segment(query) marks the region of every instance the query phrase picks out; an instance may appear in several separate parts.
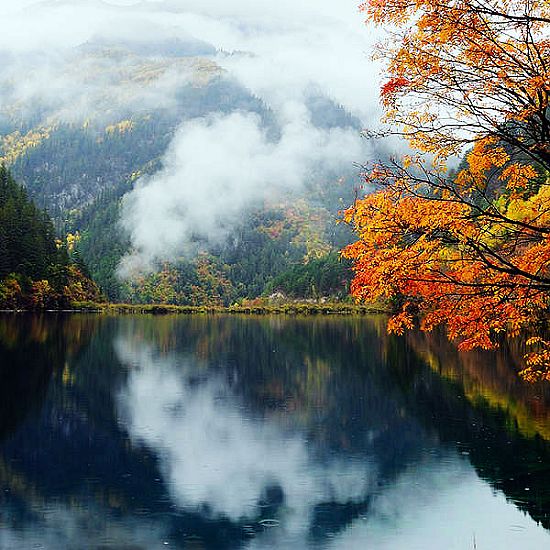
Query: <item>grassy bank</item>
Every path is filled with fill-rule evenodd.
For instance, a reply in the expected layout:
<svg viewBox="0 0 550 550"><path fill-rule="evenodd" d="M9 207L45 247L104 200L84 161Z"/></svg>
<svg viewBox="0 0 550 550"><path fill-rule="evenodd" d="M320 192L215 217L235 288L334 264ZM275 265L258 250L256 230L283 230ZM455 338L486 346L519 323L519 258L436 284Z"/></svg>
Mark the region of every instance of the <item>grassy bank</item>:
<svg viewBox="0 0 550 550"><path fill-rule="evenodd" d="M351 304L345 303L324 303L294 302L277 305L235 305L227 307L211 306L183 306L163 304L119 304L84 302L73 303L73 311L113 314L239 314L270 315L274 314L283 315L360 315L385 312L384 306Z"/></svg>

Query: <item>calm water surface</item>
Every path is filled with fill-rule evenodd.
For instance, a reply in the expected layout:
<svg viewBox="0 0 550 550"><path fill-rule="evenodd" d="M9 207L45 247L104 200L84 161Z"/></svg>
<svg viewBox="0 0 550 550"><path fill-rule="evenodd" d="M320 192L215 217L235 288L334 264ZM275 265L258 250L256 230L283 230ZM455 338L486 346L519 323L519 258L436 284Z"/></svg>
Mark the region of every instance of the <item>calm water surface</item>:
<svg viewBox="0 0 550 550"><path fill-rule="evenodd" d="M437 337L388 338L382 318L346 318L136 317L52 316L0 316L0 549L163 549L446 549L550 549L550 389L521 383L515 373L515 360L522 352L508 345L498 354L459 354Z"/></svg>

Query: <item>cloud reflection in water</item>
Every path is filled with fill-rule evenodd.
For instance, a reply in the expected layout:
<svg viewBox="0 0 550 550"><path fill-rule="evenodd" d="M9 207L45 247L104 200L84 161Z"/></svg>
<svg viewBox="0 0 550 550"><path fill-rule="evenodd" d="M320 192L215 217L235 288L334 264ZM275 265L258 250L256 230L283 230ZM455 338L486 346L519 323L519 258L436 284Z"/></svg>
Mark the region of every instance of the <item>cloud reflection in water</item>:
<svg viewBox="0 0 550 550"><path fill-rule="evenodd" d="M308 528L315 505L327 502L347 503L363 501L373 485L376 470L370 461L332 456L328 458L316 457L307 444L302 433L286 431L272 419L255 417L247 411L228 383L220 374L202 370L188 358L173 356L159 358L148 347L120 338L117 343L117 354L124 363L135 365L129 375L127 384L119 394L121 416L132 440L148 447L158 453L164 477L177 504L185 509L198 509L215 517L225 516L234 521L249 520L260 517L260 502L279 506L279 519L284 518L284 528L292 532L298 532Z"/></svg>

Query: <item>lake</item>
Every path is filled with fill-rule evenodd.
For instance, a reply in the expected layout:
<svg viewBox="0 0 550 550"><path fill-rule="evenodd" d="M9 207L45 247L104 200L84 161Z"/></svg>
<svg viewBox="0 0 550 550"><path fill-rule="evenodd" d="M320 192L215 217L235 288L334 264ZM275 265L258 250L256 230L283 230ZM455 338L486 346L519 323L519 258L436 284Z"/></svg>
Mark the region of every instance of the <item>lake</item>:
<svg viewBox="0 0 550 550"><path fill-rule="evenodd" d="M387 336L384 317L314 317L168 316L22 315L0 314L0 549L279 549L519 549L550 549L550 387L522 383L516 375L519 346L506 345L497 353L459 353L439 335Z"/></svg>

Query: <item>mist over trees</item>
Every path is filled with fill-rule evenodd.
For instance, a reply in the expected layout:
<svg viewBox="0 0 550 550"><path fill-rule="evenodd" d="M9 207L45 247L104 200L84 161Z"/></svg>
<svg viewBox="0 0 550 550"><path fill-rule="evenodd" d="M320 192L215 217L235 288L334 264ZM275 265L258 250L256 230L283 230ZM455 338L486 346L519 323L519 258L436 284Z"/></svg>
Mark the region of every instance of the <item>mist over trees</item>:
<svg viewBox="0 0 550 550"><path fill-rule="evenodd" d="M226 305L242 299L252 299L269 292L273 278L343 246L350 234L334 223L341 208L353 199L355 168L350 164L334 171L320 165L303 170L299 140L280 145L284 125L271 107L207 57L193 57L177 47L165 58L164 42L139 43L98 39L85 44L63 62L67 71L90 71L96 80L84 105L76 105L71 88L64 93L65 104L42 104L38 94L36 104L24 106L16 102L0 111L0 120L4 133L0 140L0 155L37 204L50 212L58 236L74 235L74 245L107 298L118 301ZM177 134L191 127L215 140L216 121L238 131L236 122L247 119L257 130L244 155L222 169L228 173L226 184L206 169L209 165L225 166L218 154L215 163L205 157L205 170L195 167L192 172L198 183L193 186L181 165L174 161ZM337 132L331 140L340 149L339 135L358 134L362 123L345 108L316 89L307 92L305 119L295 118L296 129L302 125L317 138ZM235 172L236 166L257 154L256 136L261 140L266 155L280 151L270 162L273 167L273 186L259 184L250 177L261 170ZM149 262L145 269L120 276L120 263L133 253ZM324 285L313 279L301 297L313 298ZM209 198L225 187L231 188L233 195L215 203ZM152 245L147 251L138 249L137 229ZM185 236L170 228L175 222L191 229ZM144 212L134 198L147 191ZM349 283L349 276L335 292L342 297ZM128 204L136 205L135 218L129 222ZM174 76L174 70L189 70L188 75ZM62 70L54 64L52 79ZM218 287L213 281L217 277L226 281ZM172 190L163 174L171 174ZM163 243L174 238L172 249ZM286 172L281 174L277 166L286 166ZM149 98L159 98L155 107ZM262 156L253 162L263 165ZM72 117L67 113L74 104ZM168 210L161 203L166 198Z"/></svg>

